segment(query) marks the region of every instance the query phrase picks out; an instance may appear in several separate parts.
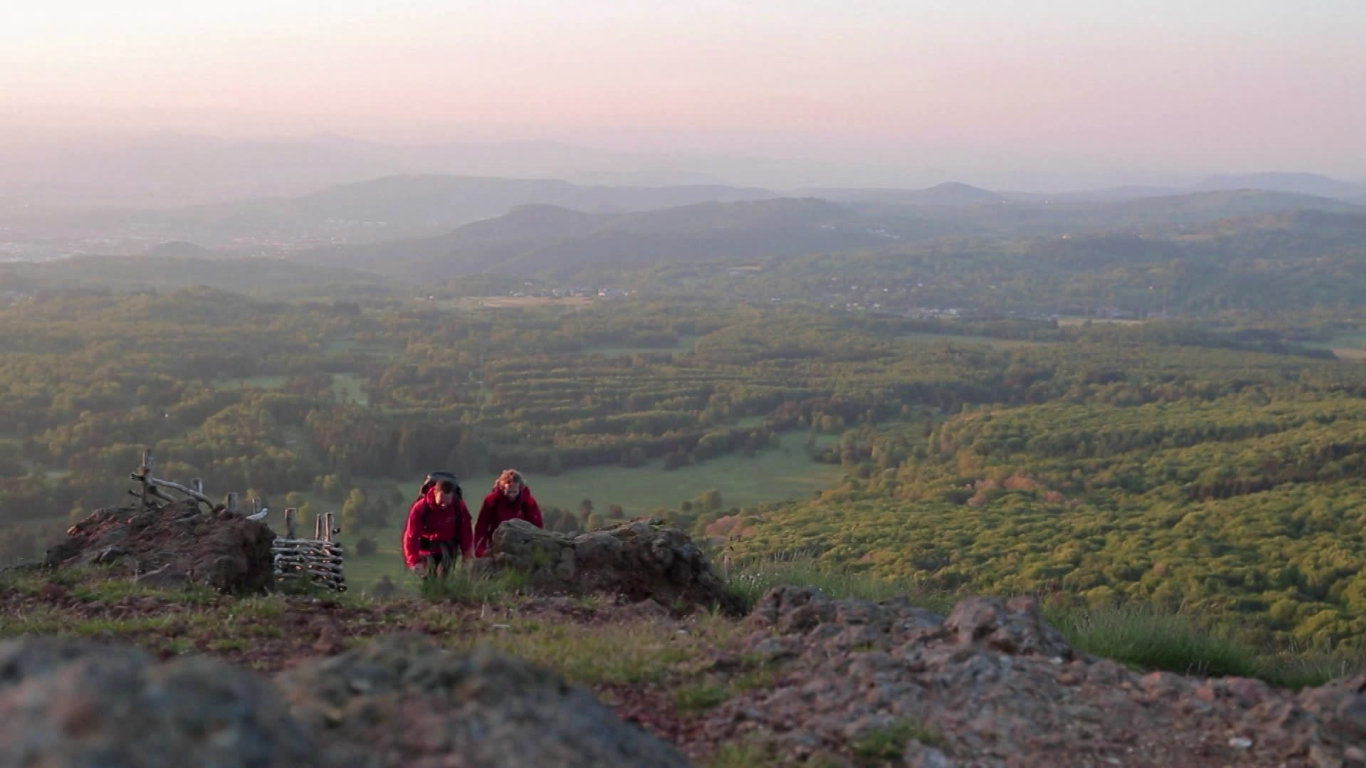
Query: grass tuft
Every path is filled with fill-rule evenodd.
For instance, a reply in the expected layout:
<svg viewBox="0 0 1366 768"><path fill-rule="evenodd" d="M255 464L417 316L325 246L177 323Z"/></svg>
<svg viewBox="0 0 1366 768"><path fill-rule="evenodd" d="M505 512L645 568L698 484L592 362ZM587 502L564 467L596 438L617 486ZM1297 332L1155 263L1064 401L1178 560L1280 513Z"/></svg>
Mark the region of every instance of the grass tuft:
<svg viewBox="0 0 1366 768"><path fill-rule="evenodd" d="M749 609L771 588L784 585L815 587L833 598L847 598L877 601L903 596L913 599L916 604L942 613L951 608L956 597L947 593L925 591L909 579L884 580L875 578L870 575L827 566L810 557L759 557L736 564L730 569L728 587L731 593Z"/></svg>
<svg viewBox="0 0 1366 768"><path fill-rule="evenodd" d="M1048 620L1062 633L1075 648L1143 669L1158 669L1193 675L1259 677L1262 670L1254 651L1230 639L1216 636L1187 614L1165 612L1144 607L1117 607L1091 610L1062 609L1046 612Z"/></svg>
<svg viewBox="0 0 1366 768"><path fill-rule="evenodd" d="M707 764L707 768L750 768L769 764L773 756L771 750L765 745L757 741L741 741L722 745Z"/></svg>
<svg viewBox="0 0 1366 768"><path fill-rule="evenodd" d="M674 691L673 701L676 710L680 713L686 715L698 714L722 704L731 696L726 686L713 682L702 682L685 684Z"/></svg>
<svg viewBox="0 0 1366 768"><path fill-rule="evenodd" d="M426 600L466 603L501 602L525 588L529 577L525 574L514 571L502 571L492 574L486 572L474 574L464 569L457 569L446 578L422 580L418 593Z"/></svg>
<svg viewBox="0 0 1366 768"><path fill-rule="evenodd" d="M888 761L901 759L905 751L907 743L913 740L930 747L942 747L946 741L940 734L919 723L908 720L900 720L885 727L869 732L852 744L852 750L856 758L867 761Z"/></svg>
<svg viewBox="0 0 1366 768"><path fill-rule="evenodd" d="M570 681L586 685L666 683L684 676L693 676L715 647L731 642L744 628L721 617L698 615L692 617L684 630L668 623L659 623L647 618L593 625L583 625L541 617L513 618L491 627L493 631L460 636L452 647L471 647L480 643L490 644L501 652L553 668Z"/></svg>

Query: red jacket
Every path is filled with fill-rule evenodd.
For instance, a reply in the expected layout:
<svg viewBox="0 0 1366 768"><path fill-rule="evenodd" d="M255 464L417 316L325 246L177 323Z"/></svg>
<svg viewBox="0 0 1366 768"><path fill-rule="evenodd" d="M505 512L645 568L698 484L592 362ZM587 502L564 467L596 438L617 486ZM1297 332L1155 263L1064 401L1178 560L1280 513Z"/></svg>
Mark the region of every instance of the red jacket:
<svg viewBox="0 0 1366 768"><path fill-rule="evenodd" d="M501 489L496 489L484 497L475 528L475 557L482 557L490 543L493 533L501 523L511 519L523 519L538 527L543 527L542 516L538 505L527 486L523 485L517 499L508 499Z"/></svg>
<svg viewBox="0 0 1366 768"><path fill-rule="evenodd" d="M437 551L439 542L452 542L463 557L472 556L473 542L470 513L463 499L457 498L454 504L446 507L437 506L434 488L417 500L410 509L402 541L405 564L410 568L416 566L422 558Z"/></svg>

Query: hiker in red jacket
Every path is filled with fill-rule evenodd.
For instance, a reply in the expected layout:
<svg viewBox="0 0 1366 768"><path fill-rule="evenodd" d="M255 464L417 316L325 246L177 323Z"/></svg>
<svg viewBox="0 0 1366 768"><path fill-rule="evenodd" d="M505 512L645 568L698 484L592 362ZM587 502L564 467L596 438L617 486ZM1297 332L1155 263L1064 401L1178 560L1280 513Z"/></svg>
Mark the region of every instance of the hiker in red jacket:
<svg viewBox="0 0 1366 768"><path fill-rule="evenodd" d="M441 479L414 502L410 510L402 541L405 563L408 568L421 571L425 577L448 575L458 555L469 559L473 553L473 540L470 514L454 479Z"/></svg>
<svg viewBox="0 0 1366 768"><path fill-rule="evenodd" d="M506 469L500 474L491 491L483 500L475 528L475 557L484 556L494 532L501 523L511 519L523 519L538 527L543 527L542 516L538 504L525 484L520 473L513 469Z"/></svg>

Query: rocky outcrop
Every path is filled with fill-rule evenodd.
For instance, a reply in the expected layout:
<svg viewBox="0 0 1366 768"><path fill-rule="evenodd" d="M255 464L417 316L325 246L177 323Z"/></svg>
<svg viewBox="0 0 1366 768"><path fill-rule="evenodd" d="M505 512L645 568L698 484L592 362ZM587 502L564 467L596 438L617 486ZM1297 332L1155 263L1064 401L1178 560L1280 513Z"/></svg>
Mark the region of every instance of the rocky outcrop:
<svg viewBox="0 0 1366 768"><path fill-rule="evenodd" d="M190 657L159 665L136 649L54 638L28 638L0 644L0 768L87 768L91 766L119 766L123 768L179 768L188 765L222 768L280 768L321 766L312 736L291 716L275 690L267 682L242 669L202 657Z"/></svg>
<svg viewBox="0 0 1366 768"><path fill-rule="evenodd" d="M688 765L673 747L622 721L586 691L566 684L556 673L482 649L470 654L450 654L420 636L395 636L279 675L276 682L291 704L294 713L316 733L324 747L324 764L370 766L460 766L464 768L510 768L522 766L617 767L655 766L669 768Z"/></svg>
<svg viewBox="0 0 1366 768"><path fill-rule="evenodd" d="M514 569L528 574L534 587L545 592L576 594L599 592L617 595L632 603L649 599L669 607L718 607L735 614L742 612L741 602L728 592L723 581L716 575L702 551L686 534L652 520L636 520L605 529L576 535L541 530L519 519L502 523L494 533L488 556L478 561L478 567L492 570Z"/></svg>
<svg viewBox="0 0 1366 768"><path fill-rule="evenodd" d="M11 766L360 766L682 765L675 750L613 716L590 695L545 670L486 651L453 654L420 637L404 636L346 650L378 622L465 642L483 627L503 639L523 621L554 627L572 623L585 630L622 620L655 624L641 637L694 650L665 682L610 683L597 688L618 714L677 745L701 765L753 760L762 765L973 767L1362 768L1366 763L1366 675L1295 693L1256 680L1139 672L1073 650L1046 624L1032 599L964 599L945 618L902 599L875 602L831 599L815 589L786 587L768 592L742 624L719 624L714 616L673 616L653 600L626 606L565 596L539 596L513 606L423 605L421 610L463 612L441 627L413 620L414 602L359 607L313 600L291 601L282 616L259 614L226 637L249 647L227 651L227 657L284 670L272 687L251 673L199 658L181 657L154 636L149 646L174 661L159 666L137 651L59 639L28 639L0 644L0 768ZM22 628L25 615L117 622L162 614L169 622L136 623L144 636L173 631L181 643L192 626L200 650L216 647L224 632L223 613L204 623L196 605L169 604L158 595L129 595L109 605L76 600L63 585L0 582L0 597ZM216 596L213 602L239 618L236 599Z"/></svg>
<svg viewBox="0 0 1366 768"><path fill-rule="evenodd" d="M567 684L553 672L485 650L467 654L450 653L419 636L393 636L278 675L274 686L251 672L203 657L183 657L161 665L137 649L56 638L29 638L0 645L0 768L87 768L92 765L125 768L277 768L438 768L517 768L530 765L683 768L688 763L673 747L616 717L587 691Z"/></svg>
<svg viewBox="0 0 1366 768"><path fill-rule="evenodd" d="M944 620L901 599L879 603L831 599L814 589L785 587L769 591L748 618L756 630L746 642L747 651L777 669L774 686L735 697L707 716L711 739L753 739L770 745L779 763L797 763L818 756L833 765L848 765L848 755L870 755L912 766L1056 767L1113 765L1182 768L1190 766L1311 766L1315 768L1366 766L1366 676L1295 694L1272 689L1260 681L1240 678L1203 679L1162 672L1146 674L1076 652L1041 617L1033 599L965 598Z"/></svg>
<svg viewBox="0 0 1366 768"><path fill-rule="evenodd" d="M242 594L266 591L273 584L271 544L275 537L267 526L225 509L206 511L191 499L155 510L132 508L108 508L98 510L69 528L66 539L48 550L45 565L56 568L78 565L109 565L137 580L160 586L207 585L222 591Z"/></svg>

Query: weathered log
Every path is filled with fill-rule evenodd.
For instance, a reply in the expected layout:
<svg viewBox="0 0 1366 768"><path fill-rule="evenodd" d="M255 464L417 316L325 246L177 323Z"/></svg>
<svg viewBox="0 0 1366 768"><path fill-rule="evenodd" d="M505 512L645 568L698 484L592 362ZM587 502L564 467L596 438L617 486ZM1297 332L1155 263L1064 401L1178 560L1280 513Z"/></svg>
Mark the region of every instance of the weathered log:
<svg viewBox="0 0 1366 768"><path fill-rule="evenodd" d="M197 492L191 488L172 481L164 480L152 477L143 477L136 473L132 473L129 477L140 482L145 482L148 486L166 488L177 491L193 498L202 503L206 504L212 509L214 506L213 502L205 495Z"/></svg>

